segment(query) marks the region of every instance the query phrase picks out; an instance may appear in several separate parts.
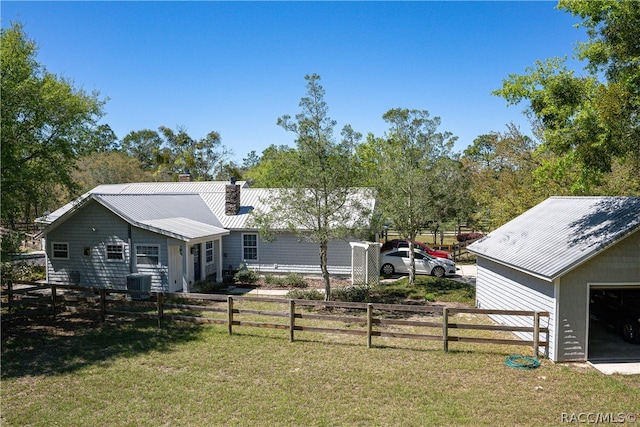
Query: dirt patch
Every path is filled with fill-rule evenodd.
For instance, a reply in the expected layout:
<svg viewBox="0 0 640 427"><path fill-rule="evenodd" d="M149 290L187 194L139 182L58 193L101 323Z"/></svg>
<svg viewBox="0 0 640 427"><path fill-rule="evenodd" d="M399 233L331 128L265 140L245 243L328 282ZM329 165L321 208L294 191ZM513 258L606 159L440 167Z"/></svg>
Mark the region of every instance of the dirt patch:
<svg viewBox="0 0 640 427"><path fill-rule="evenodd" d="M252 286L264 289L312 289L325 289L325 284L323 279L319 277L305 277L304 280L307 285L306 287L298 287L274 284L272 283L267 283L264 277L260 277L258 281ZM330 278L330 284L331 288L351 286L351 280L343 278ZM238 284L237 286L243 286Z"/></svg>

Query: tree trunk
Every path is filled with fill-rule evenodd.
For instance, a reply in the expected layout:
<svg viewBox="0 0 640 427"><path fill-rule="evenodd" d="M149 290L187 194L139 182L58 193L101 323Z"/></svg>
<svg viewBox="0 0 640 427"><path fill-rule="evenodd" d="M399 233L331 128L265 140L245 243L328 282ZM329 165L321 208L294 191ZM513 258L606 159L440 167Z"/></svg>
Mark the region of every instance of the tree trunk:
<svg viewBox="0 0 640 427"><path fill-rule="evenodd" d="M415 233L411 233L409 241L409 285L412 286L415 284L415 264L414 245L413 243L415 239Z"/></svg>
<svg viewBox="0 0 640 427"><path fill-rule="evenodd" d="M320 263L322 274L324 280L325 286L325 301L328 301L330 296L330 276L328 271L327 262L328 264L327 258L327 254L328 242L324 241L320 243Z"/></svg>

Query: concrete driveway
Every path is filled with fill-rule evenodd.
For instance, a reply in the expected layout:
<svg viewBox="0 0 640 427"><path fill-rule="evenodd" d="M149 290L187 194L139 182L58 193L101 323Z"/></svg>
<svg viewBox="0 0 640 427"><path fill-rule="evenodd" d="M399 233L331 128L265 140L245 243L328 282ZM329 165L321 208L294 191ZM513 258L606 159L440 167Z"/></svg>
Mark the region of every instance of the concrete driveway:
<svg viewBox="0 0 640 427"><path fill-rule="evenodd" d="M457 276L448 277L454 280L462 282L474 286L476 285L477 271L477 264L456 264L457 272Z"/></svg>
<svg viewBox="0 0 640 427"><path fill-rule="evenodd" d="M640 374L640 345L625 342L620 335L616 334L614 330L590 318L589 329L589 346L588 350L589 354L588 361L593 367L606 374L620 373L621 374Z"/></svg>

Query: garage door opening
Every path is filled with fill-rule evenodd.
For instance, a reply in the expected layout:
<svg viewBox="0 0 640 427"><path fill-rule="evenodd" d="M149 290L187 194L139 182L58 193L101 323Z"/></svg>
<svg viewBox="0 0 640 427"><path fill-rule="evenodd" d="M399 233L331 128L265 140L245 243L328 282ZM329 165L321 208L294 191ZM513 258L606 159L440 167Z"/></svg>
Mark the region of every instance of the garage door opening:
<svg viewBox="0 0 640 427"><path fill-rule="evenodd" d="M627 286L591 286L589 291L588 360L592 362L605 363L640 363L640 286L634 284Z"/></svg>

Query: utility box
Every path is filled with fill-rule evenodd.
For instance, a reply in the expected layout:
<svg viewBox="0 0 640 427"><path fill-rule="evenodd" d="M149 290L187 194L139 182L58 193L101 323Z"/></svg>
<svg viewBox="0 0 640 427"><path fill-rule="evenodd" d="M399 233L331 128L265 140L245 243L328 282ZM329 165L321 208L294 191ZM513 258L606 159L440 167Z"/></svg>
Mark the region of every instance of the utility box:
<svg viewBox="0 0 640 427"><path fill-rule="evenodd" d="M140 291L149 293L151 290L151 275L138 273L136 274L130 274L126 276L127 280L127 290L136 291ZM128 294L129 299L134 300L142 300L147 299L151 296L147 294Z"/></svg>

